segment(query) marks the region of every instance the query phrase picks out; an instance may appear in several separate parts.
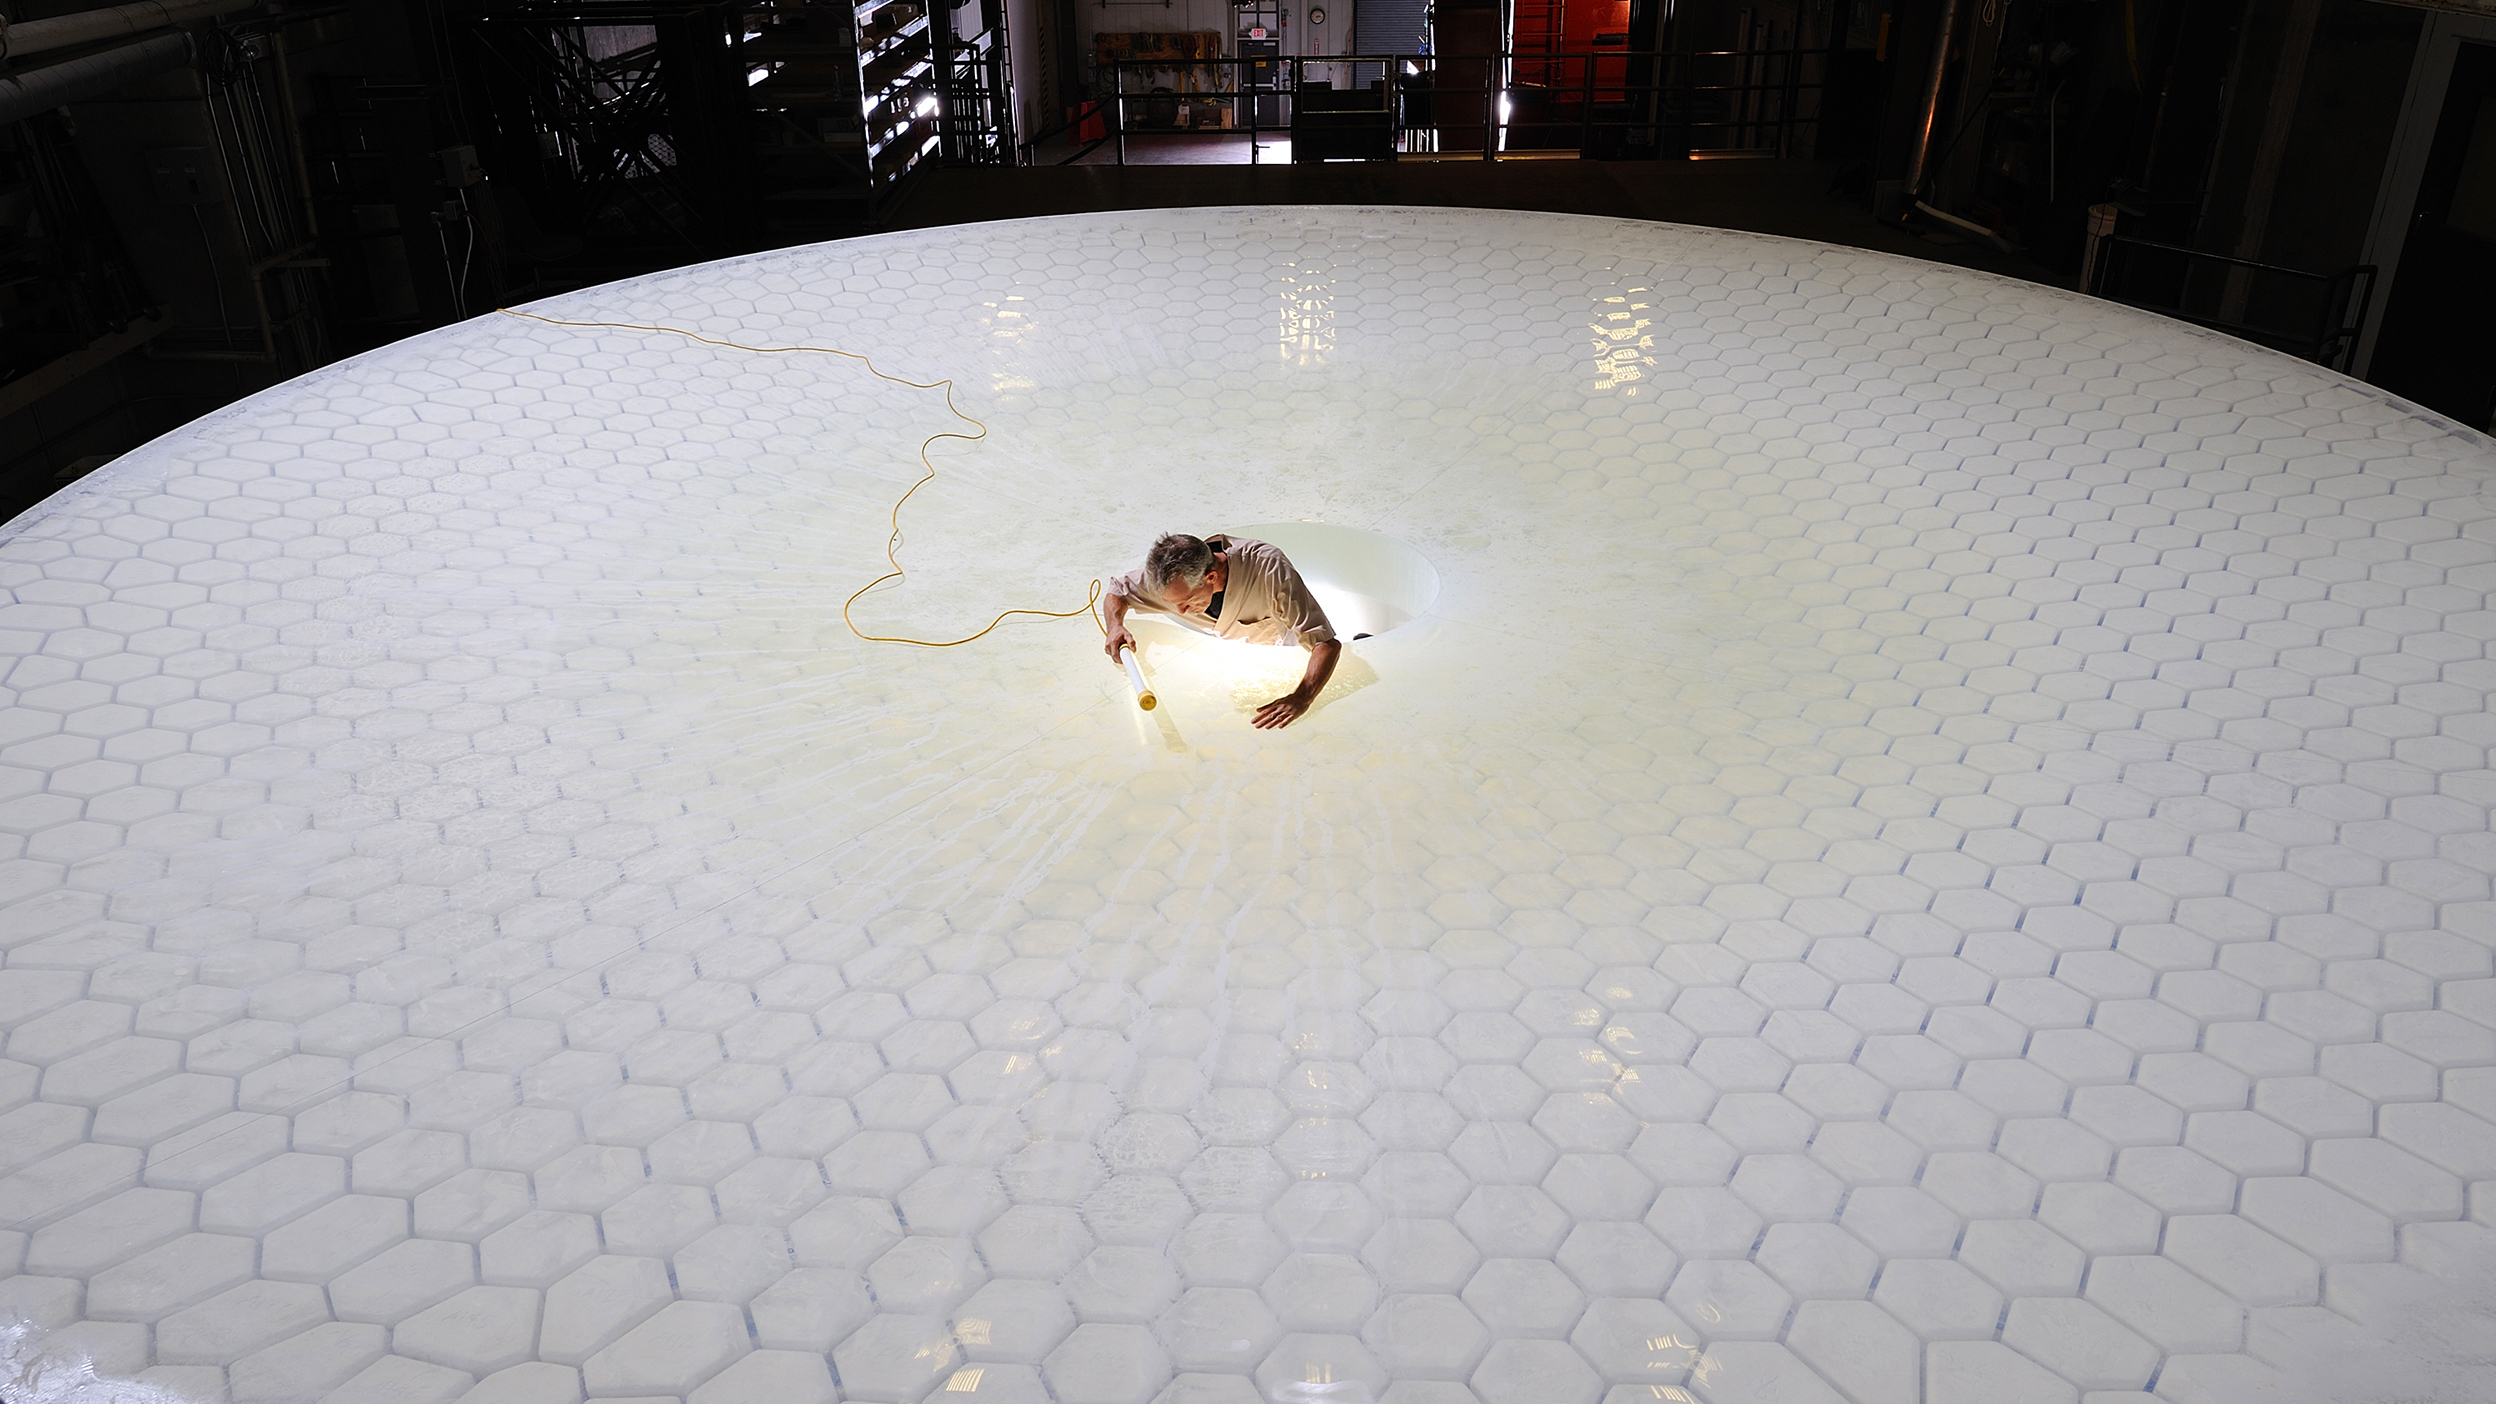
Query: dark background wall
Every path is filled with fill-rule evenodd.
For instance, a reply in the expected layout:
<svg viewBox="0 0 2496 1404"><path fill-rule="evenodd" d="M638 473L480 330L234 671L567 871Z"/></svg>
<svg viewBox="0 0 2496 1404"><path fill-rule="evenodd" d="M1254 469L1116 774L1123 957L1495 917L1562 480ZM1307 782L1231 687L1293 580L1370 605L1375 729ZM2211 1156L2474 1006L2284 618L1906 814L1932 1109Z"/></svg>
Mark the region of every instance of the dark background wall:
<svg viewBox="0 0 2496 1404"><path fill-rule="evenodd" d="M2421 11L2359 0L2327 0L2320 9L2296 105L2288 115L2284 156L2259 255L2267 261L2312 268L2336 267L2359 260L2372 210L2372 181L2384 168L2424 17Z"/></svg>

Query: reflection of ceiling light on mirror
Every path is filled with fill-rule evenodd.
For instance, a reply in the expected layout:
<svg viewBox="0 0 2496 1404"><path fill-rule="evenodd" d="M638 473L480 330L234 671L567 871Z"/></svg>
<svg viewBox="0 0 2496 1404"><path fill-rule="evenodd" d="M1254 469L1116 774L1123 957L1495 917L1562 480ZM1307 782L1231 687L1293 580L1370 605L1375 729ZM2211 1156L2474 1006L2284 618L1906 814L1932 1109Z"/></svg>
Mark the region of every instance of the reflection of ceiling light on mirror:
<svg viewBox="0 0 2496 1404"><path fill-rule="evenodd" d="M749 86L758 84L770 75L770 70L766 67L758 67L748 71L747 78Z"/></svg>

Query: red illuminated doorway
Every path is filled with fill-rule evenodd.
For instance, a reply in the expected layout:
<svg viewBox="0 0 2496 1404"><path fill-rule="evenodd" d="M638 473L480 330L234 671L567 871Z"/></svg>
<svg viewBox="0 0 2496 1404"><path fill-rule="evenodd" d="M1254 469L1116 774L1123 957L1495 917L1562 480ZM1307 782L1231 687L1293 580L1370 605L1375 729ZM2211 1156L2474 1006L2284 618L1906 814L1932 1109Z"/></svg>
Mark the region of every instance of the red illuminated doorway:
<svg viewBox="0 0 2496 1404"><path fill-rule="evenodd" d="M1630 0L1516 0L1513 13L1511 99L1515 109L1509 147L1576 147L1589 100L1599 108L1626 100Z"/></svg>

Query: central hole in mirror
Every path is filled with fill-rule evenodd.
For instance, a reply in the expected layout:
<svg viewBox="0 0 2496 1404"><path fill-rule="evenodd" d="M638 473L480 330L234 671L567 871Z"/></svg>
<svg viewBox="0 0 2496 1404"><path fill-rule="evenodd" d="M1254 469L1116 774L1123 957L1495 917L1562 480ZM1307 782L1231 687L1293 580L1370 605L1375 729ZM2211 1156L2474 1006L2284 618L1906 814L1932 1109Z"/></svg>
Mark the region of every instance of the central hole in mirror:
<svg viewBox="0 0 2496 1404"><path fill-rule="evenodd" d="M1311 522L1276 522L1241 526L1226 534L1267 542L1281 550L1302 575L1342 640L1378 635L1426 614L1440 591L1435 569L1417 550L1391 537L1347 527Z"/></svg>

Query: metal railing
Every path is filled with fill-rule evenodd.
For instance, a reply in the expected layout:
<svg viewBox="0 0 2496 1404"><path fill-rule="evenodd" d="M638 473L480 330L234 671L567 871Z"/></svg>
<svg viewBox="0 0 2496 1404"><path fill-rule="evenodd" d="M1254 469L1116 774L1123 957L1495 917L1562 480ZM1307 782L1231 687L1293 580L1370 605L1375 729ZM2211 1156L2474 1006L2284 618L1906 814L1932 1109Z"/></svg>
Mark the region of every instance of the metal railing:
<svg viewBox="0 0 2496 1404"><path fill-rule="evenodd" d="M2082 291L2221 332L2344 371L2362 329L2378 273L2374 265L2354 265L2332 273L2313 273L2108 232L2094 233L2085 268Z"/></svg>
<svg viewBox="0 0 2496 1404"><path fill-rule="evenodd" d="M1086 101L1075 108L1075 115L1061 122L1043 128L1017 143L1015 165L1035 165L1040 163L1040 149L1054 138L1069 132L1077 132L1076 149L1052 162L1058 165L1074 164L1109 141L1105 118L1101 118L1097 102ZM1103 122L1103 135L1086 139L1080 135L1081 129L1096 120Z"/></svg>
<svg viewBox="0 0 2496 1404"><path fill-rule="evenodd" d="M1258 136L1288 134L1295 140L1294 159L1479 159L1563 155L1666 159L1802 154L1818 124L1827 50L1632 51L1608 48L1586 52L1504 51L1491 55L1382 54L1123 60L1100 65L1100 110L1108 132L1066 162L1109 140L1116 143L1118 165L1126 164L1128 137L1249 137L1250 163L1258 162ZM1532 85L1508 79L1522 60L1553 81ZM1393 77L1336 90L1332 77L1382 72ZM1040 133L1024 150L1035 160L1040 142L1075 125ZM1313 156L1298 147L1309 134L1320 137L1321 153Z"/></svg>

